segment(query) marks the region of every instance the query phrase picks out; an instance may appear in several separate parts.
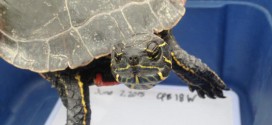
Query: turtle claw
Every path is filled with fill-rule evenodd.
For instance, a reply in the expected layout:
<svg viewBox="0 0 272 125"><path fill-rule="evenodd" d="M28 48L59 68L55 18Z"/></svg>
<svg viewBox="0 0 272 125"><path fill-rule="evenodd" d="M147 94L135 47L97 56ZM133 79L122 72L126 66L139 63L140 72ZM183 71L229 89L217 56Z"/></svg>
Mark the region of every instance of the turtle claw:
<svg viewBox="0 0 272 125"><path fill-rule="evenodd" d="M198 89L197 92L197 93L199 97L204 99L205 97L205 93L202 91Z"/></svg>
<svg viewBox="0 0 272 125"><path fill-rule="evenodd" d="M216 88L214 88L213 91L218 98L226 98L223 93L222 90L220 90ZM225 88L224 90L226 90Z"/></svg>
<svg viewBox="0 0 272 125"><path fill-rule="evenodd" d="M209 98L214 99L215 99L214 93L213 93L210 91L209 90L206 94Z"/></svg>
<svg viewBox="0 0 272 125"><path fill-rule="evenodd" d="M189 90L192 92L196 91L199 97L201 98L205 98L206 95L207 97L212 99L221 98L226 98L223 93L223 90L231 90L227 87L223 88L225 89L221 89L221 87L217 86L212 86L212 84L210 84L204 83L206 84L202 84L197 86L198 85L192 86L194 85L189 85Z"/></svg>
<svg viewBox="0 0 272 125"><path fill-rule="evenodd" d="M225 89L221 89L215 86L213 86L207 85L206 87L202 87L201 90L205 92L205 93L209 98L214 99L217 97L218 98L226 98L223 93L223 90L227 90Z"/></svg>
<svg viewBox="0 0 272 125"><path fill-rule="evenodd" d="M189 89L192 93L193 92L196 90L196 87L189 85Z"/></svg>
<svg viewBox="0 0 272 125"><path fill-rule="evenodd" d="M199 97L204 98L205 98L205 95L210 98L213 99L215 99L215 95L211 90L207 89L204 90L204 89L199 88L195 86L189 85L189 89L192 93L193 92L196 90Z"/></svg>
<svg viewBox="0 0 272 125"><path fill-rule="evenodd" d="M225 86L225 88L223 90L229 91L231 89L229 87Z"/></svg>

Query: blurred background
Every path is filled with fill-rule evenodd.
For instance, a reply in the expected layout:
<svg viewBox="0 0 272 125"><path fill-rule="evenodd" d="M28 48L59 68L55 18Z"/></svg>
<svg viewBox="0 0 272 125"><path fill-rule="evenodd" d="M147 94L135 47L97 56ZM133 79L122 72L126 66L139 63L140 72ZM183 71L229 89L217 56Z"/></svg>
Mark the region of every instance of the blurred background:
<svg viewBox="0 0 272 125"><path fill-rule="evenodd" d="M190 53L200 58L219 74L229 87L238 94L240 101L240 108L242 125L270 125L272 122L272 101L271 97L272 93L272 0L187 0L187 10L186 14L173 31L176 38L184 49ZM50 113L58 98L57 92L51 88L49 83L41 78L38 74L29 71L18 69L0 59L0 125L35 125L43 125ZM161 84L169 85L182 85L177 84L180 80L172 73L170 77Z"/></svg>

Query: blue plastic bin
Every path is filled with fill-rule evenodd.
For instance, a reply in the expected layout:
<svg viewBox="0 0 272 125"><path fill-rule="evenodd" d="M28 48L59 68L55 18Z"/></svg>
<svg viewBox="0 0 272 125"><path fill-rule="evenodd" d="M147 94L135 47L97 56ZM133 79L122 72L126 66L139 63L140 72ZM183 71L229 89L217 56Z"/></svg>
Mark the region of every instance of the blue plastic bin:
<svg viewBox="0 0 272 125"><path fill-rule="evenodd" d="M272 123L272 41L272 0L257 0L237 1L218 0L214 1L188 0L187 5L187 11L186 15L178 25L174 28L174 33L181 46L190 53L200 58L219 74L230 87L239 95L241 111L242 125L271 125ZM18 69L0 59L0 125L41 125L45 122L58 98L57 92L53 89L51 89L50 85L37 74L32 72ZM162 84L176 83L179 79L173 74Z"/></svg>

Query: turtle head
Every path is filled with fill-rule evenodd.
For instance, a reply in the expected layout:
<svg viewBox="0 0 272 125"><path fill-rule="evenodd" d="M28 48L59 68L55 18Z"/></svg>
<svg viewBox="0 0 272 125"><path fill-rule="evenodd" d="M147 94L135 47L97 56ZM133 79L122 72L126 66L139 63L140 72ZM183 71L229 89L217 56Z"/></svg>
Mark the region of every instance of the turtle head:
<svg viewBox="0 0 272 125"><path fill-rule="evenodd" d="M171 70L172 64L171 53L169 45L162 39L156 35L150 34L139 34L134 36L130 39L126 41L121 42L113 46L113 50L111 56L111 67L112 73L115 78L118 82L124 83L128 87L134 89L149 89L153 87L161 81L167 78Z"/></svg>

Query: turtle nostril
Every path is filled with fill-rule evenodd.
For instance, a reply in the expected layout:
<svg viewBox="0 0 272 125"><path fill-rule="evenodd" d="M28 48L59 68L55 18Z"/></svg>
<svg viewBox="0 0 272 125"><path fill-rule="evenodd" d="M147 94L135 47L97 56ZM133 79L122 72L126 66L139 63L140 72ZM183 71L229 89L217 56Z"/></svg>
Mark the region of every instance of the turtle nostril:
<svg viewBox="0 0 272 125"><path fill-rule="evenodd" d="M139 64L139 57L137 56L132 56L128 58L128 59L130 65L135 65Z"/></svg>

